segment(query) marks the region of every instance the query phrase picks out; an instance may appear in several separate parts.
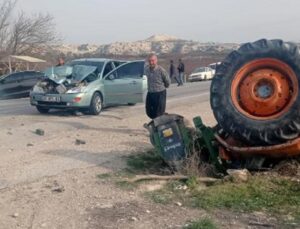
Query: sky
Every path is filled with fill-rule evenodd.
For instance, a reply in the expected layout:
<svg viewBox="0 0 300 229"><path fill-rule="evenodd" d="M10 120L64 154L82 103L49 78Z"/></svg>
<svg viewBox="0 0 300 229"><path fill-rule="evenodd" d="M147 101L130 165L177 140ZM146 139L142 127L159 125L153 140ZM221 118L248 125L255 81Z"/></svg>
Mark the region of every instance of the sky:
<svg viewBox="0 0 300 229"><path fill-rule="evenodd" d="M289 41L300 41L300 0L19 0L17 10L18 11L22 10L29 14L41 12L49 13L55 18L56 28L59 33L64 40L64 43L79 44L87 43L92 44L106 44L118 41L131 41L142 40L154 34L165 34L175 36L179 38L204 42L244 42L253 41L262 38L280 38Z"/></svg>

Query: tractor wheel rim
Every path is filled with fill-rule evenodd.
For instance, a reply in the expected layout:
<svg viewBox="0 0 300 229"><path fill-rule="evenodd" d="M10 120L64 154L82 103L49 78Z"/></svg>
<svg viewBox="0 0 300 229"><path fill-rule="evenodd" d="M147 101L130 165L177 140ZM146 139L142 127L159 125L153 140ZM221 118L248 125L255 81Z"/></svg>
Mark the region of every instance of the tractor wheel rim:
<svg viewBox="0 0 300 229"><path fill-rule="evenodd" d="M298 95L298 80L296 75L292 68L285 63L279 60L271 58L264 58L255 60L248 63L241 67L234 76L231 86L231 98L236 109L244 115L253 119L262 120L266 120L278 118L289 110L296 100Z"/></svg>

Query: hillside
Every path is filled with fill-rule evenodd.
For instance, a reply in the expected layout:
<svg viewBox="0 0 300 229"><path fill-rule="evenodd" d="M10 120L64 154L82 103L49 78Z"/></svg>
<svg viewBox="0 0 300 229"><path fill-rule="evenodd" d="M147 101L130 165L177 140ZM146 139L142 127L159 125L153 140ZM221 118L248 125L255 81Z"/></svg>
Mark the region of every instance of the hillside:
<svg viewBox="0 0 300 229"><path fill-rule="evenodd" d="M169 54L175 54L186 55L198 53L220 53L227 52L233 49L235 49L240 45L233 43L202 43L197 41L185 40L177 38L172 36L164 35L154 35L146 39L138 41L130 42L117 42L109 44L101 45L92 45L88 44L74 45L68 45L56 46L55 49L60 52L66 54L73 54L77 55L86 54L106 56L142 56L147 54L151 52L154 52L160 55Z"/></svg>

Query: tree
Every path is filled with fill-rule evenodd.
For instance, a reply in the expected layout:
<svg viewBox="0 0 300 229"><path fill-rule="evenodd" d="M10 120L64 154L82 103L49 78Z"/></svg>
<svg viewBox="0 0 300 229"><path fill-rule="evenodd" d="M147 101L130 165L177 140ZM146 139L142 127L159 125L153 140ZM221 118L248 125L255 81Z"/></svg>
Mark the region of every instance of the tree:
<svg viewBox="0 0 300 229"><path fill-rule="evenodd" d="M28 15L21 11L17 16L14 16L14 10L17 4L17 0L4 0L2 4L0 2L0 58L4 56L11 55L21 55L28 54L37 53L46 48L59 41L58 35L55 30L54 18L48 14L44 14L40 13L36 14Z"/></svg>

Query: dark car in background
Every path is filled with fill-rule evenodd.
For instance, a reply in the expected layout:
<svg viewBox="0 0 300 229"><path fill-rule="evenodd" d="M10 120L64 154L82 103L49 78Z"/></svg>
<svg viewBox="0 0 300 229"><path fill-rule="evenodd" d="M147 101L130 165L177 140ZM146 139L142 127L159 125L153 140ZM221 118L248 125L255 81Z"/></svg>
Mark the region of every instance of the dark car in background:
<svg viewBox="0 0 300 229"><path fill-rule="evenodd" d="M30 91L35 84L39 81L44 78L44 74L43 72L35 71L24 71L20 72L17 72L6 75L0 76L0 99L20 98L29 96Z"/></svg>

